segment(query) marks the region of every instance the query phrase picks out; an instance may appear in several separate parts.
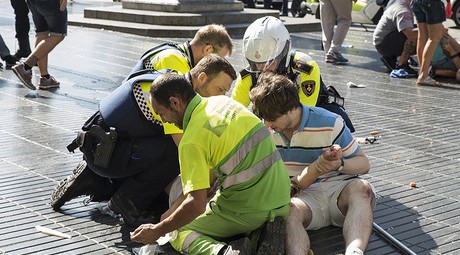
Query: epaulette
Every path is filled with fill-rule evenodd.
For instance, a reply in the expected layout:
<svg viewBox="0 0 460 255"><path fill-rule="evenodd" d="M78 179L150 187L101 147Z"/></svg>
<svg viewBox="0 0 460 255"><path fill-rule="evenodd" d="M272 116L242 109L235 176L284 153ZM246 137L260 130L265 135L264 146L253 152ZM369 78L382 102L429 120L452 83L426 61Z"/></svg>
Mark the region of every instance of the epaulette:
<svg viewBox="0 0 460 255"><path fill-rule="evenodd" d="M249 75L251 75L251 72L247 71L246 69L242 69L240 72L241 77L242 79Z"/></svg>
<svg viewBox="0 0 460 255"><path fill-rule="evenodd" d="M143 53L143 54L141 57L141 59L146 56L148 55L150 56L155 54L163 50L168 49L176 49L184 53L185 53L183 49L177 44L172 42L167 42L162 44L161 44L150 49Z"/></svg>
<svg viewBox="0 0 460 255"><path fill-rule="evenodd" d="M292 69L297 70L297 71L305 73L309 75L312 71L314 67L313 66L306 63L301 60L296 60L298 61L293 61Z"/></svg>
<svg viewBox="0 0 460 255"><path fill-rule="evenodd" d="M257 84L257 78L256 74L245 69L244 69L240 71L241 79L242 80L247 77L250 76L252 81L251 87L250 89L254 88Z"/></svg>

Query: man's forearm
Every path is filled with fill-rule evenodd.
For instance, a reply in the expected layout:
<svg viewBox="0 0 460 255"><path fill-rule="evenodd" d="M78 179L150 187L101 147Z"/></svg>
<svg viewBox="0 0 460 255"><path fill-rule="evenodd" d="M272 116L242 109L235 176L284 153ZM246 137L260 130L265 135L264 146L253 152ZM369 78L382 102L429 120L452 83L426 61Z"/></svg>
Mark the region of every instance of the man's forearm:
<svg viewBox="0 0 460 255"><path fill-rule="evenodd" d="M305 168L300 174L293 177L291 181L296 185L302 190L307 188L316 181L317 178L323 174L319 171L318 171L315 165L316 164L311 164L311 165Z"/></svg>
<svg viewBox="0 0 460 255"><path fill-rule="evenodd" d="M158 224L161 231L162 235L164 235L186 225L191 222L204 212L206 208L206 203L207 189L202 190L194 191L187 195L185 199L170 216L165 219Z"/></svg>
<svg viewBox="0 0 460 255"><path fill-rule="evenodd" d="M370 168L369 160L368 159L366 155L360 151L357 155L352 158L346 159L344 159L344 166L341 172L345 174L365 174L369 172Z"/></svg>

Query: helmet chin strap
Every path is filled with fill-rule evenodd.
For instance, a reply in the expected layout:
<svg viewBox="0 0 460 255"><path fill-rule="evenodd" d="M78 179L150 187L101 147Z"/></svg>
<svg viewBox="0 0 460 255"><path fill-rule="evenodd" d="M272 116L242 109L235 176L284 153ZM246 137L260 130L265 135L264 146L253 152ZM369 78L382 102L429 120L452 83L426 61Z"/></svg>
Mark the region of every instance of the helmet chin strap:
<svg viewBox="0 0 460 255"><path fill-rule="evenodd" d="M282 52L284 55L281 60L280 60L277 68L276 71L279 74L283 74L283 75L287 74L288 71L287 68L289 64L290 58L291 60L290 43L290 39L286 44Z"/></svg>
<svg viewBox="0 0 460 255"><path fill-rule="evenodd" d="M276 69L276 73L279 74L283 74L283 75L287 73L287 55L285 58L284 56L278 65L278 67Z"/></svg>

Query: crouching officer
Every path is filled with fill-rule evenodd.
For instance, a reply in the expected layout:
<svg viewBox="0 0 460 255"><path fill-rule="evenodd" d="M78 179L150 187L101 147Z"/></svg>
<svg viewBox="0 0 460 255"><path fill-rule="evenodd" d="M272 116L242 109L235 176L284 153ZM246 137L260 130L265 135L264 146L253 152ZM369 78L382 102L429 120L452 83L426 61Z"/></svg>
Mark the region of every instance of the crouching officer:
<svg viewBox="0 0 460 255"><path fill-rule="evenodd" d="M168 198L164 190L167 186L179 173L179 167L177 147L174 141L179 142L183 131L168 123L164 123L158 115L152 109L148 95L151 83L161 74L173 71L167 70L158 71L150 70L144 70L132 74L114 91L100 102L99 110L86 121L76 139L68 146L69 150L80 149L83 153L83 160L76 168L71 175L60 182L51 194L51 205L54 210L58 210L68 201L80 195L89 195L92 201L102 201L109 200L108 208L116 214L120 214L127 225L134 226L149 222L157 222L162 213L168 208ZM236 72L228 61L215 54L211 54L201 59L195 67L185 74L195 90L203 96L224 95L230 88L232 83L236 78Z"/></svg>
<svg viewBox="0 0 460 255"><path fill-rule="evenodd" d="M145 52L130 73L134 73L144 69L153 69L157 70L166 69L172 69L183 75L192 68L205 56L209 54L217 54L222 57L225 57L231 55L233 48L233 42L226 29L226 28L221 25L211 24L203 27L198 30L192 39L181 44L170 42L164 43L153 48Z"/></svg>
<svg viewBox="0 0 460 255"><path fill-rule="evenodd" d="M243 52L247 65L246 69L242 70L236 82L235 87L232 93L232 98L246 106L250 104L249 94L250 90L257 85L257 80L260 72L272 72L286 76L299 87L299 96L302 103L308 106L316 106L324 108L341 116L345 121L351 132L354 132L354 128L350 119L344 109L344 98L340 96L336 89L332 86L326 87L321 78L320 74L320 70L316 62L308 55L299 51L291 50L291 40L289 32L281 21L274 17L269 16L256 19L247 29L243 37Z"/></svg>

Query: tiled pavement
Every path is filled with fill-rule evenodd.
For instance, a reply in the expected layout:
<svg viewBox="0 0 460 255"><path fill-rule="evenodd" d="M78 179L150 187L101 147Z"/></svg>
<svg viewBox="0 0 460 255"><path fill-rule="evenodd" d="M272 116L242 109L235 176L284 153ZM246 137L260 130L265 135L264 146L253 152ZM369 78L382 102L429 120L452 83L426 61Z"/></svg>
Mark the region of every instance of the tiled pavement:
<svg viewBox="0 0 460 255"><path fill-rule="evenodd" d="M81 153L69 154L65 147L83 123L97 108L98 101L116 88L138 58L145 50L166 40L183 41L175 38L146 38L113 32L69 26L69 36L50 54L50 71L61 83L61 88L51 91L30 91L22 86L10 70L0 70L0 254L128 254L130 245L128 231L120 222L102 215L95 208L96 204L83 205L83 198L75 199L65 205L62 212L54 212L49 205L49 194L58 181L68 175L81 158ZM460 217L459 186L460 152L459 117L460 85L451 83L442 88L418 87L413 79L393 79L386 74L371 43L372 26L367 27L368 31L356 25L349 33L345 44L354 46L344 51L351 64L347 66L325 65L320 47L320 32L293 34L293 47L311 54L319 63L325 82L336 87L346 98L346 107L357 129L356 137L366 137L373 130L381 131L380 143L363 145L364 152L370 157L372 170L365 178L373 183L379 195L374 221L417 254L460 254ZM343 253L343 242L338 228L328 228L310 233L316 255ZM15 50L13 15L8 0L0 0L0 32L11 50ZM402 254L374 233L366 253L370 255ZM70 235L72 239L62 239L37 233L35 225L42 225ZM76 13L84 6L110 4L109 0L76 0L70 9ZM241 39L235 37L236 51L230 59L237 69L242 68ZM366 88L348 88L346 83L366 84ZM409 188L408 183L417 182L417 188ZM460 40L459 32L453 32Z"/></svg>

